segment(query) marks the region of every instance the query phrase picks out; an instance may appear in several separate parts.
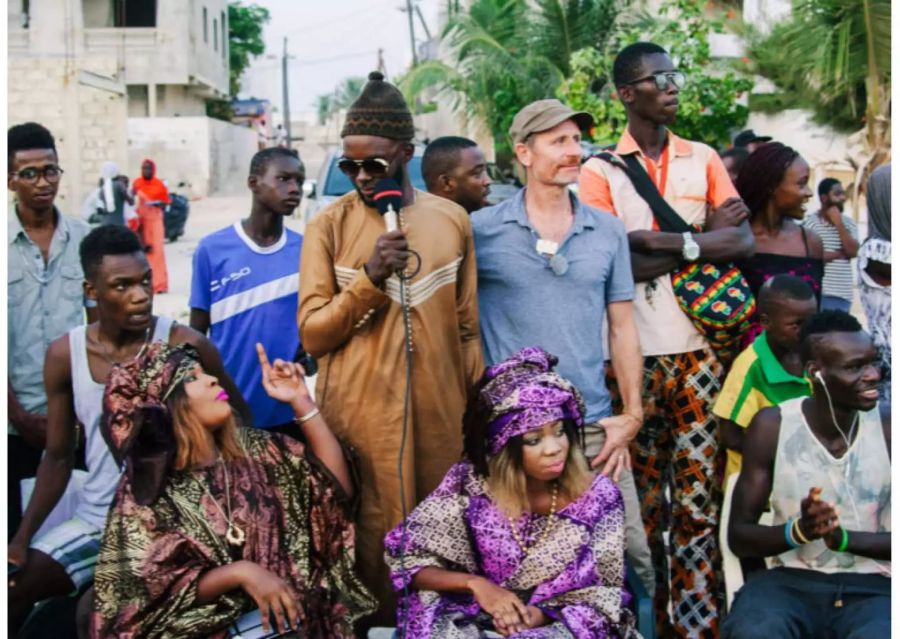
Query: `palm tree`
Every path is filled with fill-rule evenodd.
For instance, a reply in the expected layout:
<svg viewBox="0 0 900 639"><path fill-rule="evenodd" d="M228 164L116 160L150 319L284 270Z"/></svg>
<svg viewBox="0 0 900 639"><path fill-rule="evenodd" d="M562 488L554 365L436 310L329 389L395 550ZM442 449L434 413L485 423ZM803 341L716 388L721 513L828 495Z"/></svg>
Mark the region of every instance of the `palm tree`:
<svg viewBox="0 0 900 639"><path fill-rule="evenodd" d="M441 36L441 44L449 53L449 61L427 60L414 67L400 80L400 87L411 101L428 89L436 89L439 97L449 98L453 108L486 123L500 148L509 148L508 132L514 113L532 101L553 96L564 77L569 73L571 53L584 47L600 45L611 29L622 0L474 0L467 11L450 4L451 14Z"/></svg>
<svg viewBox="0 0 900 639"><path fill-rule="evenodd" d="M769 36L753 38L748 53L757 71L772 80L795 106L812 108L817 120L843 130L858 130L853 138L861 142L863 152L848 159L856 170L853 191L858 193L871 171L890 159L890 0L802 0L795 4L791 20L775 27ZM865 127L858 131L861 121Z"/></svg>
<svg viewBox="0 0 900 639"><path fill-rule="evenodd" d="M334 115L350 107L351 105L361 93L366 81L364 77L357 77L356 76L346 78L338 85L332 93L320 95L316 99L314 104L316 108L319 123L323 125Z"/></svg>

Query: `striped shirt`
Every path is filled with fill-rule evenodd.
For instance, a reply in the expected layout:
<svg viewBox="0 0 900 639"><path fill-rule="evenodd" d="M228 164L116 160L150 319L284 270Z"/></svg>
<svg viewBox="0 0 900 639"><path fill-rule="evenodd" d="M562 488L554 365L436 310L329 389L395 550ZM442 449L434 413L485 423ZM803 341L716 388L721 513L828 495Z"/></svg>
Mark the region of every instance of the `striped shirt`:
<svg viewBox="0 0 900 639"><path fill-rule="evenodd" d="M811 391L809 382L786 371L772 351L763 332L736 359L727 377L713 408L713 413L720 418L729 420L746 429L757 412L762 409L795 398L809 395ZM740 469L742 457L739 452L727 448L726 478Z"/></svg>
<svg viewBox="0 0 900 639"><path fill-rule="evenodd" d="M851 265L849 259L837 259L825 263L825 272L822 292L823 296L834 296L849 300L853 300L854 282ZM802 222L805 227L817 233L822 240L825 251L841 250L842 246L838 229L823 218L820 212L816 212L807 216ZM853 219L842 212L841 217L843 224L854 239L858 240L858 233L857 226Z"/></svg>

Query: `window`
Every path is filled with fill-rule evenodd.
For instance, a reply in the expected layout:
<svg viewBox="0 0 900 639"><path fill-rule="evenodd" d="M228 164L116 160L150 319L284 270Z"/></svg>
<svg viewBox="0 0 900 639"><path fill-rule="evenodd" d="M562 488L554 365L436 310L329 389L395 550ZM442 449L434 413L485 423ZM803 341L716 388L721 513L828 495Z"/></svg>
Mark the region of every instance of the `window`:
<svg viewBox="0 0 900 639"><path fill-rule="evenodd" d="M220 15L221 37L222 45L222 55L223 61L227 56L227 45L228 41L227 32L226 19L225 12L221 12Z"/></svg>
<svg viewBox="0 0 900 639"><path fill-rule="evenodd" d="M204 43L208 43L208 19L207 8L203 7L202 11L203 23L203 35Z"/></svg>
<svg viewBox="0 0 900 639"><path fill-rule="evenodd" d="M213 36L214 50L218 51L218 28L217 19L213 18L212 28L213 32Z"/></svg>
<svg viewBox="0 0 900 639"><path fill-rule="evenodd" d="M116 27L156 27L156 14L157 4L156 0L151 0L143 2L138 2L123 0L114 0L114 21Z"/></svg>

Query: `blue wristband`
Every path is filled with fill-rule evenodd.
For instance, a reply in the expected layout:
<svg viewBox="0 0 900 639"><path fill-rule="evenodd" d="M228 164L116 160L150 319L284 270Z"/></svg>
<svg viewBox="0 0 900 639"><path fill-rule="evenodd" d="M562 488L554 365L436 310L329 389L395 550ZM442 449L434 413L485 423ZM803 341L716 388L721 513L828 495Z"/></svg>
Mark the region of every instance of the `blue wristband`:
<svg viewBox="0 0 900 639"><path fill-rule="evenodd" d="M793 549L797 548L801 545L795 542L792 536L791 531L793 524L793 520L788 520L784 526L784 536L789 548Z"/></svg>

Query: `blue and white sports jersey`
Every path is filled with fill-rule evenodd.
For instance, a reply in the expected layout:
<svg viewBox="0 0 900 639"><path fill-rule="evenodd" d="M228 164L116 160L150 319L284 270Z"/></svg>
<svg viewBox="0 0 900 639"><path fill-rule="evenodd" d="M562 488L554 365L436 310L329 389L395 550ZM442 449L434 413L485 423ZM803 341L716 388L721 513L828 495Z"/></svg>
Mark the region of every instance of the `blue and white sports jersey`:
<svg viewBox="0 0 900 639"><path fill-rule="evenodd" d="M297 321L299 270L302 235L285 228L277 243L269 247L260 247L245 233L240 221L202 239L193 257L193 274L190 299L190 307L207 311L210 315L210 338L220 351L225 367L251 408L255 426L265 428L289 422L294 418L291 408L270 398L261 384L261 372L255 346L258 341L263 344L271 362L278 358L291 361L299 344Z"/></svg>

